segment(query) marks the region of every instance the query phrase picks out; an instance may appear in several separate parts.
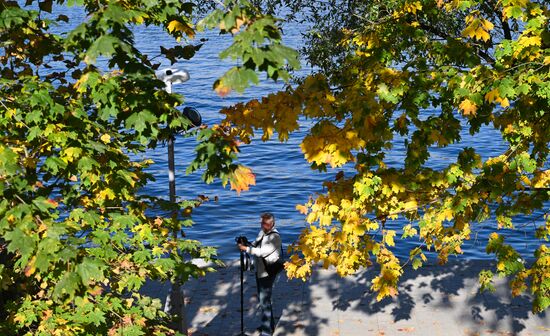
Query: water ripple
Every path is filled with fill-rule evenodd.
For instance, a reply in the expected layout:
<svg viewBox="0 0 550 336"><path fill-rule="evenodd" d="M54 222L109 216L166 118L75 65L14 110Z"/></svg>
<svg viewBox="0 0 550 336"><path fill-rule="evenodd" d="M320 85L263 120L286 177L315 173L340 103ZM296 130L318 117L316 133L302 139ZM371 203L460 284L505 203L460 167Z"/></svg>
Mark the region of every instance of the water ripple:
<svg viewBox="0 0 550 336"><path fill-rule="evenodd" d="M305 226L304 216L295 210L295 205L306 202L310 196L322 191L322 182L334 176L336 170L323 173L312 171L304 160L299 144L312 121L302 120L300 130L292 134L288 142L280 143L276 141L256 142L242 147L240 162L253 168L257 176L257 185L238 196L232 191L222 188L220 184L205 185L200 179L200 173L186 176L185 169L192 159L196 143L193 138L177 138L175 154L176 161L177 193L180 198L194 198L200 194L220 197L217 202L209 202L195 209L193 219L196 223L192 228L186 229L186 237L200 240L207 245L218 246L221 258L234 258L237 254L234 244L234 236L243 235L254 238L259 228L259 214L264 211L271 211L276 215L278 227L286 245L294 241ZM213 32L200 33L195 40L208 39L193 59L179 62L171 67L181 67L190 71L191 81L173 87L174 91L185 96L185 104L199 110L205 123L211 125L220 121L222 116L217 112L222 108L239 102L257 98L283 88L282 83L263 80L259 85L249 89L242 95L232 94L224 98L218 97L212 89L213 82L232 66L234 62L219 60L218 54L231 43L230 38ZM435 148L430 151L432 168L442 169L455 159L459 151L468 146L480 148L483 159L500 154L506 147L498 131L486 127L478 134L472 137L465 128L461 133L463 141L445 148ZM167 160L167 149L161 146L145 154L157 163L148 170L157 178L143 192L168 198ZM158 27L141 27L134 30L138 49L152 56L158 55L161 46L170 47L176 43ZM525 216L516 218L516 225L523 226L521 230L508 232L507 239L522 253L530 255L539 242L532 235L534 224L531 217ZM474 234L463 249L466 257L487 258L484 246L494 225L494 221L474 225ZM405 155L402 138L396 138L393 149L388 158L388 163L393 166L402 166ZM285 28L285 43L295 47L301 46L301 32L304 27L295 25ZM406 256L410 248L418 245L418 240L397 241L398 248L395 252L401 256ZM69 10L71 19L80 20L84 17L75 7ZM438 112L433 110L422 111L426 116ZM311 70L305 66L299 75L306 74ZM396 221L395 228L404 223Z"/></svg>

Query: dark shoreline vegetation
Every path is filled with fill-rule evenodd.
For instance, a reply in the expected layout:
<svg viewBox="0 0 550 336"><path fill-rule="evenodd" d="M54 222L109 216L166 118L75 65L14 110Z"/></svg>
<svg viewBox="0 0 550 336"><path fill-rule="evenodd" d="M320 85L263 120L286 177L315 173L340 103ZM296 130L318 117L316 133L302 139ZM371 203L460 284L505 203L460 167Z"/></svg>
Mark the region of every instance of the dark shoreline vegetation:
<svg viewBox="0 0 550 336"><path fill-rule="evenodd" d="M549 141L550 60L549 1L320 1L306 0L181 2L177 0L145 1L25 1L0 1L0 304L0 333L7 335L93 334L172 335L171 316L147 296L135 296L146 279L183 284L190 277L204 276L206 270L190 262L194 258L216 261L216 250L186 236L196 208L207 201L206 195L179 200L174 204L147 188L152 180L152 160L138 157L188 128L189 122L182 112L183 95L168 92L154 72L163 65L193 58L206 40L196 41L194 36L208 30L228 37L233 42L216 57L232 62L211 87L222 98L241 93L264 78L286 83L282 90L222 107L219 122L199 127L185 136L196 137L197 144L186 173L199 175L205 183L221 183L240 195L256 185L255 167L244 165L238 158L248 150L244 144L278 141L284 143L296 132L303 131L299 144L306 163L317 173L335 172L307 202L295 206L307 224L290 247L291 256L285 268L289 278L309 278L314 264L332 267L343 277L367 266L379 267L368 285L378 300L398 295L398 284L408 264L417 269L428 262L429 253L441 264L463 253L463 248L480 230L490 230L484 250L495 259L495 267L481 271L478 278L483 289L491 289L495 276L508 276L513 297L530 291L534 313L544 312L550 304L550 198ZM173 45L162 47L156 56L138 49L134 33L136 28L164 30ZM283 44L283 31L294 22L308 23L299 52ZM524 239L538 243L533 255L527 255L508 242L513 231L531 235ZM465 142L464 133L476 138L493 131L497 149L487 154L484 141ZM311 73L297 75L302 61L312 68ZM67 15L74 6L82 7L83 15ZM390 154L393 149L401 152L399 165ZM449 156L434 165L436 154ZM394 251L406 251L405 259ZM534 229L524 230L530 221Z"/></svg>

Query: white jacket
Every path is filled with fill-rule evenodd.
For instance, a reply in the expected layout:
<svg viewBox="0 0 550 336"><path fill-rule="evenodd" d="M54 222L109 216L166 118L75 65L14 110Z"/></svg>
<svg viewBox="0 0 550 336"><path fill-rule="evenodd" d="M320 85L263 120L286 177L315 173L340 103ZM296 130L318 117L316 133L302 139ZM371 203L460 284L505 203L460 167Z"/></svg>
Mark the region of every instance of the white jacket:
<svg viewBox="0 0 550 336"><path fill-rule="evenodd" d="M276 229L273 229L267 233L264 233L261 229L256 239L252 244L253 246L247 247L247 252L255 257L256 272L258 278L263 278L268 276L262 257L270 264L276 262L281 256L281 251L282 243L280 235Z"/></svg>

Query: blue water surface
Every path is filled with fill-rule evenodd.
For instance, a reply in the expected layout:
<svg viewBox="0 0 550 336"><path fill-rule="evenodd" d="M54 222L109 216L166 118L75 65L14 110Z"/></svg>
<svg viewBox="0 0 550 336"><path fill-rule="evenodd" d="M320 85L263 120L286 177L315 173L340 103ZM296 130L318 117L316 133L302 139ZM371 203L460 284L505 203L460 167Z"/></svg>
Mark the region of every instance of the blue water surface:
<svg viewBox="0 0 550 336"><path fill-rule="evenodd" d="M311 121L302 120L299 131L292 134L287 142L270 141L263 143L259 139L241 147L240 163L252 167L256 175L256 185L240 195L222 187L219 181L209 185L201 181L199 173L186 175L185 170L193 158L196 144L195 138L177 137L175 150L177 191L179 199L194 199L200 194L213 198L218 195L218 200L205 203L193 212L194 227L185 229L187 237L218 248L219 258L232 259L238 255L233 238L242 234L254 238L259 229L259 214L265 211L273 212L285 245L293 242L306 225L303 215L294 209L297 204L305 203L309 197L323 191L322 182L333 177L339 170L333 170L323 173L311 170L300 149L299 144L311 125ZM219 60L218 54L232 43L231 36L220 36L217 32L206 32L198 35L195 40L208 39L192 60L182 61L172 66L187 69L192 77L188 82L173 86L173 91L184 96L186 106L191 106L199 110L205 124L212 125L221 121L220 109L236 103L258 98L281 89L284 83L264 80L258 85L247 89L244 94L232 94L222 99L211 88L215 81L236 62ZM484 159L500 155L507 147L497 131L485 126L482 131L474 136L469 136L467 127L462 130L462 143L444 148L435 148L431 151L430 166L437 169L444 168L455 159L459 151L466 147L475 147ZM517 216L514 222L518 230L506 232L506 239L525 256L531 256L534 250L540 243L533 235L534 227L543 223L542 217L533 221L534 216ZM153 159L155 163L149 170L157 180L149 184L142 192L168 198L167 147L160 146L140 156ZM139 27L134 30L137 48L149 55L154 56L160 54L160 46L171 47L177 43L161 29L156 27ZM490 234L495 228L494 219L473 225L472 239L463 246L465 258L494 258L483 250ZM284 28L284 40L287 45L297 48L301 47L303 40L301 34L308 27L292 23ZM62 32L86 19L82 9L72 8L65 11L72 21L53 29ZM396 140L394 148L387 157L389 164L398 166L403 164L405 153L403 142ZM407 258L409 249L420 244L417 240L410 239L403 241L397 240L396 255ZM305 63L297 75L306 75L312 70ZM439 114L437 110L424 110L423 115ZM98 64L106 70L104 60L98 60ZM162 66L170 66L167 60ZM396 228L404 222L396 222ZM352 173L350 168L344 168L348 172Z"/></svg>

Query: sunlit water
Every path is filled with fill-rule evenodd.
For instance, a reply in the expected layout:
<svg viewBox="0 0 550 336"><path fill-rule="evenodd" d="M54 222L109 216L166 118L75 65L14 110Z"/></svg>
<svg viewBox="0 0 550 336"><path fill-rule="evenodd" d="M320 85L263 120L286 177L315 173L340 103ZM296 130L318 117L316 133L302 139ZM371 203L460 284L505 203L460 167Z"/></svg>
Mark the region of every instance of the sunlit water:
<svg viewBox="0 0 550 336"><path fill-rule="evenodd" d="M185 171L194 155L195 138L177 137L175 150L177 194L180 199L194 199L200 194L220 198L217 202L211 201L194 210L193 214L194 226L185 230L187 237L218 248L219 258L231 259L238 256L233 237L243 235L254 238L259 229L259 213L266 211L274 212L277 224L286 245L296 240L300 232L306 225L303 215L294 209L296 205L307 201L309 197L323 191L321 182L334 177L338 170L321 173L311 170L299 147L299 143L311 125L311 121L302 121L300 130L292 134L288 142L280 143L276 140L263 143L258 139L251 144L242 146L239 162L253 168L256 175L256 186L238 196L235 192L221 186L219 182L209 185L202 182L199 173L186 176ZM232 42L229 36L220 36L215 32L208 32L196 37L209 39L191 60L180 62L172 67L185 68L191 73L191 81L173 87L173 91L185 96L185 105L194 107L201 113L204 123L211 125L221 121L220 109L238 102L247 101L281 89L284 83L267 81L248 89L243 95L232 94L224 98L219 97L212 89L212 83L234 64L220 60L217 55ZM462 144L431 150L430 166L437 169L445 167L454 160L461 149L468 146L475 147L484 159L501 154L506 148L498 133L488 127L474 137L469 135L467 128L462 131L463 140ZM519 230L507 232L506 241L513 244L525 257L530 257L540 242L533 237L534 226L541 224L543 219L524 216L515 218L514 222ZM161 146L146 153L144 157L152 158L156 163L148 170L157 178L142 192L168 198L167 148ZM149 27L135 29L135 38L138 49L152 56L159 55L160 46L171 47L176 43L161 29ZM464 254L467 258L494 258L486 253L484 247L488 239L488 235L495 230L494 220L481 223L474 223L472 239L463 246ZM301 47L304 26L290 25L285 27L285 44L295 47ZM403 164L405 152L402 140L396 143L387 159L389 164L398 166ZM396 239L395 253L401 257L407 257L410 249L420 244L417 240L409 239L402 241ZM56 29L62 30L73 26L85 18L81 11L73 8L67 11L72 21ZM310 70L305 64L299 75L307 74ZM435 110L425 110L424 115L437 114ZM397 229L403 222L393 224Z"/></svg>

